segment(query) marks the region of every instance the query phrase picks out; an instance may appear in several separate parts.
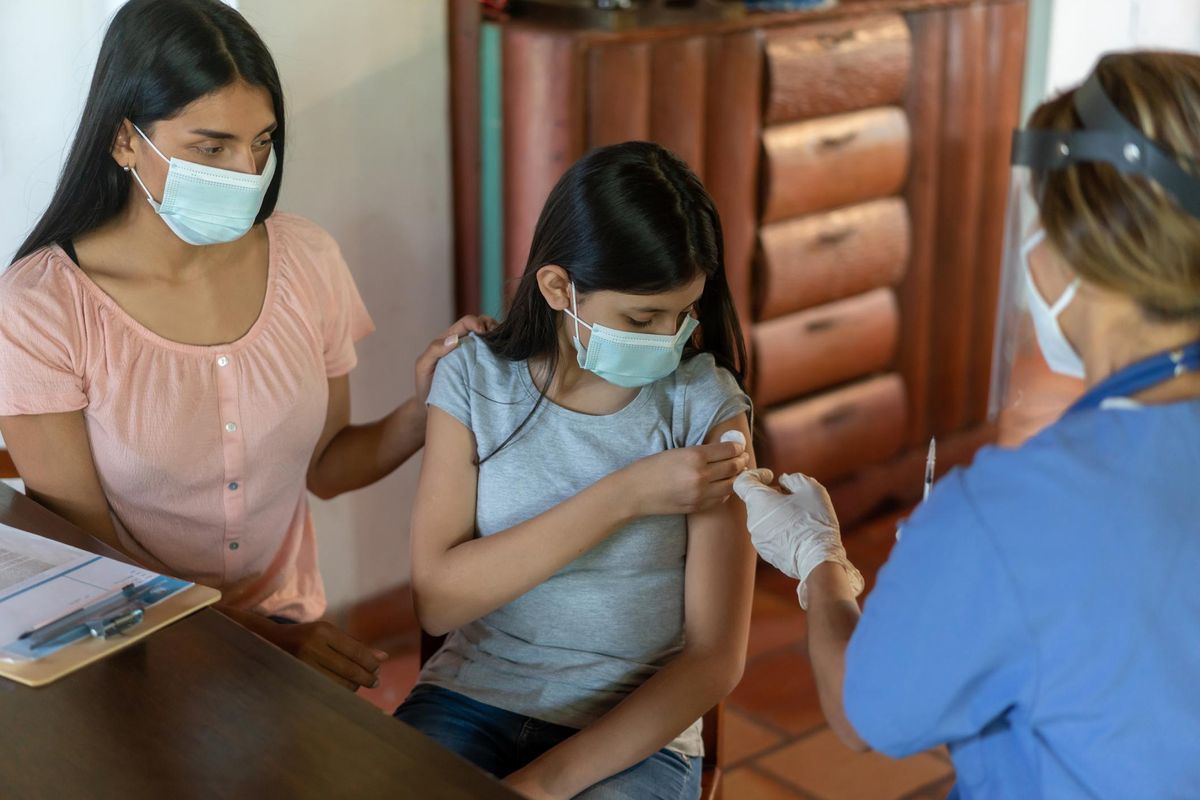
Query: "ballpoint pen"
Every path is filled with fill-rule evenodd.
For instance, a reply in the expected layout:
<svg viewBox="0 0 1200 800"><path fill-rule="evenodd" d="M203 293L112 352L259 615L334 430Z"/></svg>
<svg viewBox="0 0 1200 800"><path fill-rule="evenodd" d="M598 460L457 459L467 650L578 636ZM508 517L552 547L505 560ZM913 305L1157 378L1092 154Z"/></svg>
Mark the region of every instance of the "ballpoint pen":
<svg viewBox="0 0 1200 800"><path fill-rule="evenodd" d="M179 589L171 579L160 576L139 586L128 584L117 592L85 608L77 610L58 620L35 628L21 635L17 640L33 651L49 646L58 646L89 635L100 639L123 631L141 622L145 609L155 604Z"/></svg>
<svg viewBox="0 0 1200 800"><path fill-rule="evenodd" d="M936 438L931 438L927 458L924 477L923 501L928 498L934 480L936 457Z"/></svg>

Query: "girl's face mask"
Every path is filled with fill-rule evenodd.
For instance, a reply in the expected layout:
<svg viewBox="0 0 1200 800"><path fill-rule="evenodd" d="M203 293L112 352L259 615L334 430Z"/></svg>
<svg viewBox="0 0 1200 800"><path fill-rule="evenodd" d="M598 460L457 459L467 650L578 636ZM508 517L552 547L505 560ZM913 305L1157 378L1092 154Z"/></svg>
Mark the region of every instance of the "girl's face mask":
<svg viewBox="0 0 1200 800"><path fill-rule="evenodd" d="M699 324L698 320L688 314L674 335L649 334L612 329L596 323L588 324L578 317L576 291L573 281L570 285L572 308L564 312L574 320L575 330L573 341L579 366L592 372L612 384L627 388L641 387L671 375L679 366L684 348ZM579 337L579 328L582 324L591 332L588 346L584 348Z"/></svg>

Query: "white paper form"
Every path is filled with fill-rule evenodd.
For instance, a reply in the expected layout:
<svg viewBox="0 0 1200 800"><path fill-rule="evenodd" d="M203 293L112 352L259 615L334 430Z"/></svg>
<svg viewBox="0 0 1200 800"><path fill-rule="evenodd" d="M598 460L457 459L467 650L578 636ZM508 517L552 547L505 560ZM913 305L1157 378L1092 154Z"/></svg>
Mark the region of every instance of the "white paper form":
<svg viewBox="0 0 1200 800"><path fill-rule="evenodd" d="M20 635L116 592L129 583L140 585L156 577L156 573L128 564L99 556L8 526L0 525L0 645L16 640Z"/></svg>

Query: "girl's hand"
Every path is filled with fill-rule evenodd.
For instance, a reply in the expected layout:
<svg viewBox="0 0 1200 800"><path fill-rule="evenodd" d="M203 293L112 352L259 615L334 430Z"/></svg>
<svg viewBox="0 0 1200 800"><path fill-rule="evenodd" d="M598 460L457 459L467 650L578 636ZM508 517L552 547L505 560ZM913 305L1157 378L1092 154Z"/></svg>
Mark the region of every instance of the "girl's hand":
<svg viewBox="0 0 1200 800"><path fill-rule="evenodd" d="M670 450L644 458L621 470L616 476L622 481L622 497L631 499L637 516L693 513L724 501L731 495L734 478L749 466L750 458L743 444L736 442L719 442L711 444Z"/></svg>
<svg viewBox="0 0 1200 800"><path fill-rule="evenodd" d="M428 396L437 362L456 348L461 338L469 333L483 334L491 330L498 324L492 317L468 315L461 318L440 337L432 342L416 362L416 397L423 405Z"/></svg>
<svg viewBox="0 0 1200 800"><path fill-rule="evenodd" d="M503 780L504 785L521 795L528 800L566 800L563 796L552 793L547 789L533 776L529 767L528 767L509 776Z"/></svg>

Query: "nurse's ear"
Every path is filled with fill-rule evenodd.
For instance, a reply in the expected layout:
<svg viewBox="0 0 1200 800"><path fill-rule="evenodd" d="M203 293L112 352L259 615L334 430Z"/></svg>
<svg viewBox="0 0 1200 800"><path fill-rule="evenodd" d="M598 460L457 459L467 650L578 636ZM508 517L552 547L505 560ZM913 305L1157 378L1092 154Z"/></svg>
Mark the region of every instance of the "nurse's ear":
<svg viewBox="0 0 1200 800"><path fill-rule="evenodd" d="M136 135L132 122L127 119L123 119L117 131L111 151L111 155L120 167L124 169L137 166L135 151L133 147L133 140Z"/></svg>
<svg viewBox="0 0 1200 800"><path fill-rule="evenodd" d="M550 308L556 311L562 311L571 307L571 296L570 292L571 280L566 270L559 266L551 264L541 267L537 273L537 280L540 292Z"/></svg>

